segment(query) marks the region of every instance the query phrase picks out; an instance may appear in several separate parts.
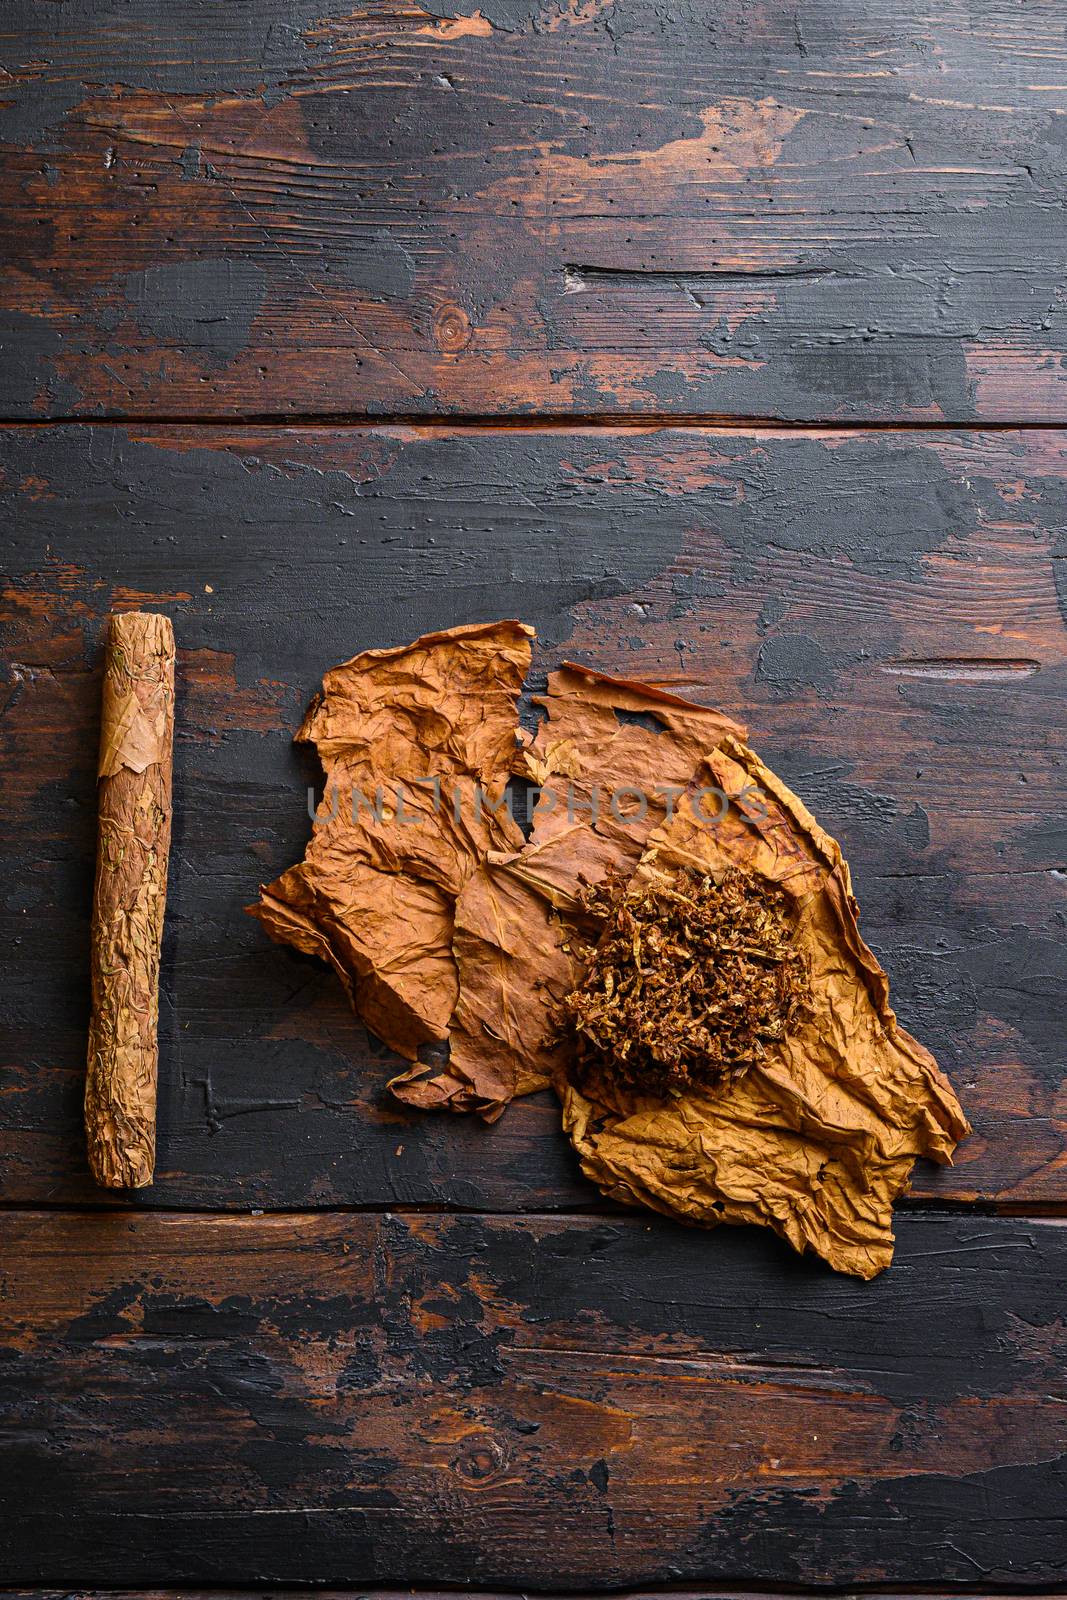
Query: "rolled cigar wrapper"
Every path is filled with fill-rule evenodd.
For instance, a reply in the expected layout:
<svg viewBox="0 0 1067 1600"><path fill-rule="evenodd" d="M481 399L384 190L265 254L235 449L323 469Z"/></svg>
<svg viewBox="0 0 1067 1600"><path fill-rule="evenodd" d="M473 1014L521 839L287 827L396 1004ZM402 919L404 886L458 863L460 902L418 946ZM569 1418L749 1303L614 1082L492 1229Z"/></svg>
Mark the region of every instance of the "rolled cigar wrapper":
<svg viewBox="0 0 1067 1600"><path fill-rule="evenodd" d="M137 1188L152 1182L155 1157L159 961L164 920L172 809L172 758L174 715L174 636L170 620L160 614L133 612L111 616L103 688L98 787L98 842L91 939L92 1004L85 1097L85 1121L89 1165L96 1183L109 1188Z"/></svg>

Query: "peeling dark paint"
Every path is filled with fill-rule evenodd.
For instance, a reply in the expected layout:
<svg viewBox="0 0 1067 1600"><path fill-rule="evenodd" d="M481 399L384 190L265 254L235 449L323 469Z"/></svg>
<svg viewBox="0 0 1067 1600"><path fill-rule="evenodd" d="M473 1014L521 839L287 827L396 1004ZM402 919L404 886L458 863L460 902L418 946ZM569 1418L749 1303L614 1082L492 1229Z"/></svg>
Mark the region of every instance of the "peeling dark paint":
<svg viewBox="0 0 1067 1600"><path fill-rule="evenodd" d="M759 648L756 665L756 680L767 684L773 693L785 696L795 695L803 688L810 687L822 692L831 690L836 682L832 662L820 645L806 634L778 636L765 640Z"/></svg>
<svg viewBox="0 0 1067 1600"><path fill-rule="evenodd" d="M415 262L406 248L388 230L380 229L364 241L359 241L346 251L339 264L344 279L372 299L396 298L405 300L412 292L415 280Z"/></svg>
<svg viewBox="0 0 1067 1600"><path fill-rule="evenodd" d="M978 496L960 473L949 472L936 449L917 443L902 444L859 435L834 446L803 438L787 438L774 456L772 472L765 480L744 441L736 447L739 473L753 480L752 489L736 509L736 518L722 518L721 529L728 542L747 553L765 544L828 559L844 558L864 573L921 579L922 557L975 528L981 515Z"/></svg>
<svg viewBox="0 0 1067 1600"><path fill-rule="evenodd" d="M209 356L212 361L225 365L248 347L251 328L267 294L268 281L263 269L249 262L221 259L192 259L156 265L125 276L123 293L141 330L165 348L177 345Z"/></svg>
<svg viewBox="0 0 1067 1600"><path fill-rule="evenodd" d="M64 333L54 317L10 310L0 311L0 357L3 367L5 389L11 407L27 415L37 415L45 411L64 411L74 409L81 401L80 391L57 369L56 360L64 351Z"/></svg>

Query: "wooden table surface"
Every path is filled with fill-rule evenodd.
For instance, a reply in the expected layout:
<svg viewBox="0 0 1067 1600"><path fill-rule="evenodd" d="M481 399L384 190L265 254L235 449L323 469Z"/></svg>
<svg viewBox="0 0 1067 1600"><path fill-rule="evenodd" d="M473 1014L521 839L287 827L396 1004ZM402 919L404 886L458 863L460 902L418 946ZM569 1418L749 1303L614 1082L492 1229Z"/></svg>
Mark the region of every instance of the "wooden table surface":
<svg viewBox="0 0 1067 1600"><path fill-rule="evenodd" d="M21 1592L383 1588L730 1593L823 1587L949 1592L1067 1588L1067 1107L1063 1016L1067 969L1067 226L1067 37L1061 0L754 0L241 0L26 0L0 16L0 490L4 617L2 987L0 1002L0 1583ZM900 1019L938 1054L976 1128L950 1171L921 1164L898 1214L896 1263L869 1285L838 1276L751 1228L700 1232L609 1206L582 1180L548 1094L515 1104L495 1127L405 1112L384 1093L396 1060L358 1024L325 968L269 941L241 908L303 849L314 766L290 738L325 668L361 649L502 615L536 624L535 683L564 655L680 690L748 722L754 744L843 843ZM175 834L162 986L159 1169L155 1186L128 1198L92 1188L81 1133L102 630L113 605L170 613L180 642Z"/></svg>

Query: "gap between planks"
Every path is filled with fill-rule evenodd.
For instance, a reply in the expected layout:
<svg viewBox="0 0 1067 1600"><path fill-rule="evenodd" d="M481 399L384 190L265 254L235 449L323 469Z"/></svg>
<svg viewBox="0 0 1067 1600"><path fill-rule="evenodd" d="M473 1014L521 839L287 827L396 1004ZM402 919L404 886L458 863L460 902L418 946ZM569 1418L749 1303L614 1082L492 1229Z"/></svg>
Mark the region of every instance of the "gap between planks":
<svg viewBox="0 0 1067 1600"><path fill-rule="evenodd" d="M774 417L670 413L532 413L528 415L383 411L372 413L234 412L221 415L140 413L62 415L45 418L0 417L0 428L31 432L60 427L173 429L187 427L224 430L245 427L292 429L335 429L372 430L401 427L440 432L473 431L527 432L627 431L642 432L693 429L721 432L771 432L784 434L898 433L961 434L1067 432L1067 420L982 421L973 419L849 420L790 421Z"/></svg>
<svg viewBox="0 0 1067 1600"><path fill-rule="evenodd" d="M340 1216L486 1217L494 1221L519 1220L525 1221L596 1220L623 1223L640 1220L646 1213L641 1209L592 1203L588 1207L573 1205L494 1211L483 1205L471 1206L433 1202L352 1203L291 1206L225 1204L220 1206L174 1201L147 1205L133 1201L126 1204L102 1196L100 1201L65 1201L0 1199L0 1216L18 1217L87 1216L115 1215L133 1218L192 1216L202 1220L307 1219ZM894 1205L894 1214L912 1219L930 1216L1023 1220L1053 1226L1067 1223L1067 1201L1016 1202L904 1195Z"/></svg>

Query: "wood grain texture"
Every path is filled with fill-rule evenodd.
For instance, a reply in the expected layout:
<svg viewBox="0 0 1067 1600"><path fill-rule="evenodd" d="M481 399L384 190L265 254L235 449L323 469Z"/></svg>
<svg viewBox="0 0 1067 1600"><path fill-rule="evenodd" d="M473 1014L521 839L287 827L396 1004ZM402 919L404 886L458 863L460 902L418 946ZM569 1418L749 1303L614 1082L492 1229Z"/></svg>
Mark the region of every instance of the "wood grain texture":
<svg viewBox="0 0 1067 1600"><path fill-rule="evenodd" d="M917 1196L1057 1207L1067 1203L1062 1031L1067 865L1062 702L1067 671L1063 538L1067 435L651 430L9 428L0 437L7 701L0 727L0 772L7 797L3 1091L0 1097L0 1194L9 1202L92 1203L79 1134L93 830L97 642L113 604L166 608L180 628L175 841L161 1005L160 1156L150 1206L449 1206L488 1210L592 1206L548 1097L512 1107L494 1129L404 1112L384 1094L396 1064L355 1022L327 971L268 940L241 911L259 883L299 856L309 827L305 791L320 775L289 741L324 669L356 651L462 621L521 614L540 629L535 681L564 654L684 691L749 723L752 742L841 840L855 872L865 935L888 969L900 1020L939 1056L977 1129L953 1170L918 1169Z"/></svg>
<svg viewBox="0 0 1067 1600"><path fill-rule="evenodd" d="M1067 420L1063 199L1067 49L1057 0L840 5L839 0L681 3L666 14L656 0L399 0L258 0L237 6L69 0L63 6L13 5L2 34L0 234L13 267L3 279L0 415L164 415L631 413L805 419Z"/></svg>
<svg viewBox="0 0 1067 1600"><path fill-rule="evenodd" d="M4 1569L12 1581L140 1586L165 1570L171 1583L444 1583L544 1590L732 1580L753 1584L831 1583L847 1572L888 1583L1059 1585L1067 1576L1067 1398L1060 1285L1067 1271L1067 1233L1062 1226L995 1218L912 1216L900 1222L898 1264L874 1284L858 1286L796 1259L772 1240L686 1230L656 1219L331 1217L219 1218L141 1215L4 1219L0 1473Z"/></svg>

